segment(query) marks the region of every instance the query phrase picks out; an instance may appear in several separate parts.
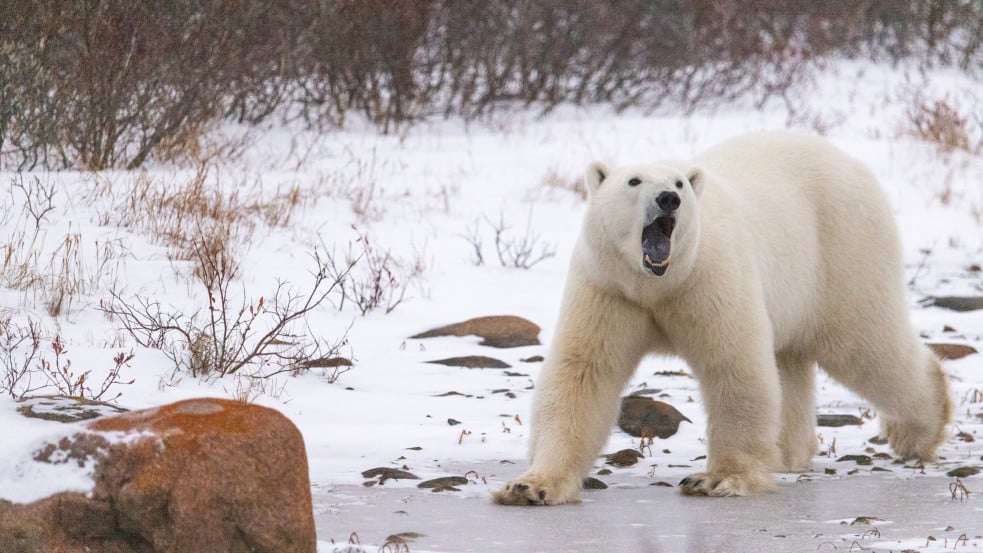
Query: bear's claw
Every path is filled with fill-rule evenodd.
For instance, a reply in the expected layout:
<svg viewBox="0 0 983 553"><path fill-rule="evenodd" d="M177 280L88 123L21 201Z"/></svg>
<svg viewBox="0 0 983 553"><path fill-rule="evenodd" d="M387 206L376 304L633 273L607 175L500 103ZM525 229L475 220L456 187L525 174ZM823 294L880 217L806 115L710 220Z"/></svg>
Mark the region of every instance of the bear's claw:
<svg viewBox="0 0 983 553"><path fill-rule="evenodd" d="M570 503L578 501L577 488L572 493L563 491L565 487L558 482L553 482L534 475L525 475L517 480L508 483L499 490L491 494L494 502L501 505L542 506Z"/></svg>
<svg viewBox="0 0 983 553"><path fill-rule="evenodd" d="M684 495L722 497L751 495L759 492L771 490L775 485L767 474L727 474L699 473L684 478L679 484L681 491Z"/></svg>

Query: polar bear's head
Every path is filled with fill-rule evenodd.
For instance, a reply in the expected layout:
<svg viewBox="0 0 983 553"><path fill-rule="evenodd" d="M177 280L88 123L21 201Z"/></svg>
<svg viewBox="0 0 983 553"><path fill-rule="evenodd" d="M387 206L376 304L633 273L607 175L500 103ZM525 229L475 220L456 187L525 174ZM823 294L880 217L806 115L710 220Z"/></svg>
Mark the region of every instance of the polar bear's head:
<svg viewBox="0 0 983 553"><path fill-rule="evenodd" d="M654 165L626 167L612 170L599 161L588 166L585 180L589 194L589 205L587 219L587 238L594 246L609 249L614 247L633 265L645 272L659 276L666 274L675 260L692 259L699 231L699 211L698 200L703 188L703 176L699 168L679 168L674 165Z"/></svg>

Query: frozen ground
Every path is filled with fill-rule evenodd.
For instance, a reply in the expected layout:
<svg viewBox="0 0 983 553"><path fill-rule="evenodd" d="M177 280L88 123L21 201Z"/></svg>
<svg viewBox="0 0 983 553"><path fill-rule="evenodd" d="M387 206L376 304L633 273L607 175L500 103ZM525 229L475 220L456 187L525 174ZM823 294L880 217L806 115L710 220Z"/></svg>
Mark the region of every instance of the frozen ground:
<svg viewBox="0 0 983 553"><path fill-rule="evenodd" d="M315 507L321 551L356 553L351 541L359 542L364 551L375 551L378 546L404 536L413 552L482 552L521 551L528 553L588 551L709 552L748 553L766 551L869 551L884 553L909 550L983 552L983 504L975 494L966 499L953 499L945 479L935 477L909 478L868 476L782 482L779 492L765 496L711 501L679 495L674 489L627 481L607 490L587 492L583 504L546 509L500 507L472 494L460 497L395 489L343 487L315 491Z"/></svg>
<svg viewBox="0 0 983 553"><path fill-rule="evenodd" d="M618 164L687 156L728 137L750 130L790 126L826 136L874 168L894 208L903 242L913 321L925 339L983 346L983 311L958 313L921 305L928 295L983 295L983 242L983 158L962 152L947 153L904 132L913 91L979 112L978 82L957 73L937 72L924 77L870 65L839 64L796 100L794 115L777 103L756 111L750 104L683 116L670 112L616 114L602 108L558 110L541 119L526 110L473 124L438 119L386 137L356 122L343 131L320 134L278 124L260 129L222 128L221 134L248 135L249 143L236 158L216 157L206 182L223 193L269 201L296 189L296 204L286 224L244 211L252 229L235 243L243 267L241 283L250 299L270 294L279 279L302 289L309 285L314 247L343 254L362 236L393 256L396 278L403 284L414 266L422 270L391 314L376 310L364 315L334 295L308 319L311 330L328 341L349 334L341 353L354 359L354 367L332 384L318 369L297 377L278 376L258 383L246 378L199 378L176 372L161 351L141 348L95 308L115 290L126 298L144 297L188 313L208 307L185 262L139 225L116 226L141 179L167 190L190 180L195 169L161 163L136 172L0 174L0 184L22 177L56 185L51 210L39 220L37 239L23 245L24 227L35 227L18 188L1 197L0 237L39 278L34 288L0 287L0 312L19 325L34 320L46 333L42 351L51 358L50 339L60 334L75 370L91 370L90 382L100 382L120 350L136 354L122 375L135 383L116 387L121 407L141 408L195 396L245 397L282 411L298 424L306 439L324 552L356 530L365 542L380 545L388 533L410 530L429 535L411 550L456 551L463 547L468 529L487 539L508 539L528 550L582 537L635 549L641 542L672 551L727 538L723 529L744 530L750 545L767 542L785 551L780 532L810 551L829 547L809 533L823 534L842 551L851 547L838 537L855 532L824 521L865 515L882 517L883 550L938 548L951 533L983 534L983 517L975 494L962 503L949 501L950 469L983 465L983 356L945 362L956 408L952 439L943 446L942 460L921 470L878 459L868 467L834 461L843 455L889 453L889 448L868 442L878 431L878 417L864 401L820 375L819 412L861 415L864 425L820 429L823 455L815 460L809 483L785 484L779 494L758 499L726 501L684 499L653 482L673 482L704 467L703 416L697 385L688 377L655 374L687 369L679 359L645 358L629 388L652 388L693 421L667 440L657 442L639 464L600 478L624 485L590 495L584 505L541 511L498 509L487 503L487 492L522 471L532 387L541 365L519 360L548 352L567 263L585 207L582 198L567 189L593 158ZM31 451L66 427L18 417L10 397L1 397L0 498L27 502L64 489L88 489L86 473L48 473L29 460ZM422 330L478 316L516 314L539 324L544 345L502 350L478 346L478 338L407 339ZM557 254L527 270L499 266L491 224L502 219L515 240L528 233ZM364 489L362 471L377 466L406 467L422 479L473 472L464 491L430 495L407 480ZM513 366L509 369L458 369L424 362L459 355L491 355ZM56 317L49 316L52 283L65 274L80 285ZM636 439L615 430L605 452L639 446ZM427 524L397 525L400 509ZM964 478L967 489L983 491L983 475ZM473 262L476 242L481 242L485 264ZM873 467L891 470L892 479L871 474ZM410 510L390 505L409 497ZM463 532L445 521L464 520ZM591 520L611 521L587 531ZM719 529L696 522L720 520ZM926 531L941 539L926 543Z"/></svg>

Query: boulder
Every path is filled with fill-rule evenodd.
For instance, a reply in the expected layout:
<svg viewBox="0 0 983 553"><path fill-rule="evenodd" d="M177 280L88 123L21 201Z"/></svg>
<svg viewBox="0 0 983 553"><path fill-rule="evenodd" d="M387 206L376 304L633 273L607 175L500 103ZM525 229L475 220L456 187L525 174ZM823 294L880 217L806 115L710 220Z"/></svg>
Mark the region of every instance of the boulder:
<svg viewBox="0 0 983 553"><path fill-rule="evenodd" d="M665 439L675 434L681 422L692 422L672 405L646 397L631 395L622 398L621 408L618 420L618 426L624 431L635 437L661 438Z"/></svg>
<svg viewBox="0 0 983 553"><path fill-rule="evenodd" d="M89 497L76 493L62 493L28 505L0 506L0 552L37 553L52 551L63 553L105 553L254 552L315 553L316 543L306 456L302 438L296 427L280 413L260 406L220 399L195 399L89 422L88 431L43 448L34 456L38 462L82 461L95 458L94 487Z"/></svg>
<svg viewBox="0 0 983 553"><path fill-rule="evenodd" d="M129 410L114 404L86 399L55 395L46 396L31 396L18 400L17 412L25 417L67 423L93 419L104 416L124 413Z"/></svg>
<svg viewBox="0 0 983 553"><path fill-rule="evenodd" d="M476 368L480 369L485 368L511 368L511 365L497 359L491 357L476 355L456 357L430 361L426 363L439 364L447 366L460 367L473 369Z"/></svg>
<svg viewBox="0 0 983 553"><path fill-rule="evenodd" d="M928 343L927 345L941 360L957 360L967 356L977 354L978 352L975 347L967 344L951 343Z"/></svg>
<svg viewBox="0 0 983 553"><path fill-rule="evenodd" d="M519 316L488 316L475 318L445 326L432 329L422 333L412 336L411 339L420 339L445 336L466 336L475 335L483 338L481 345L499 348L509 348L540 344L538 337L540 329L538 325L520 317Z"/></svg>

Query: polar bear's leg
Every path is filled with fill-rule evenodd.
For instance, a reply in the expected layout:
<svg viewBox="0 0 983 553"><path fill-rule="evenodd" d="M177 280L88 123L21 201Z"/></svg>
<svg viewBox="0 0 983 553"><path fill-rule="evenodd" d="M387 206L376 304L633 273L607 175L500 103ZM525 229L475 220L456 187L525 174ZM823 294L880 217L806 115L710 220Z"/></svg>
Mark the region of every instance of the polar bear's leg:
<svg viewBox="0 0 983 553"><path fill-rule="evenodd" d="M633 304L601 292L588 283L570 281L567 286L561 316L551 349L538 380L534 400L530 442L530 467L526 473L493 494L494 502L507 505L551 505L574 502L579 499L583 479L598 456L617 418L621 392L654 338L655 332L650 316Z"/></svg>
<svg viewBox="0 0 983 553"><path fill-rule="evenodd" d="M772 356L768 356L757 363L731 363L710 367L693 367L699 381L707 416L708 472L690 475L680 483L681 492L688 495L729 496L749 495L773 489L774 483L771 473L778 465L778 450L780 395L777 369Z"/></svg>
<svg viewBox="0 0 983 553"><path fill-rule="evenodd" d="M902 459L917 459L924 462L935 460L937 448L946 440L946 427L951 417L952 408L945 376L938 360L932 352L912 336L910 339L874 341L859 337L851 355L828 352L825 359L820 359L820 365L834 378L873 404L881 418L883 434L887 437L892 448Z"/></svg>
<svg viewBox="0 0 983 553"><path fill-rule="evenodd" d="M782 405L781 428L779 442L782 458L781 470L788 472L801 472L809 469L813 458L818 450L815 407L816 403L815 388L816 371L814 362L788 355L778 355L778 361L782 392Z"/></svg>

